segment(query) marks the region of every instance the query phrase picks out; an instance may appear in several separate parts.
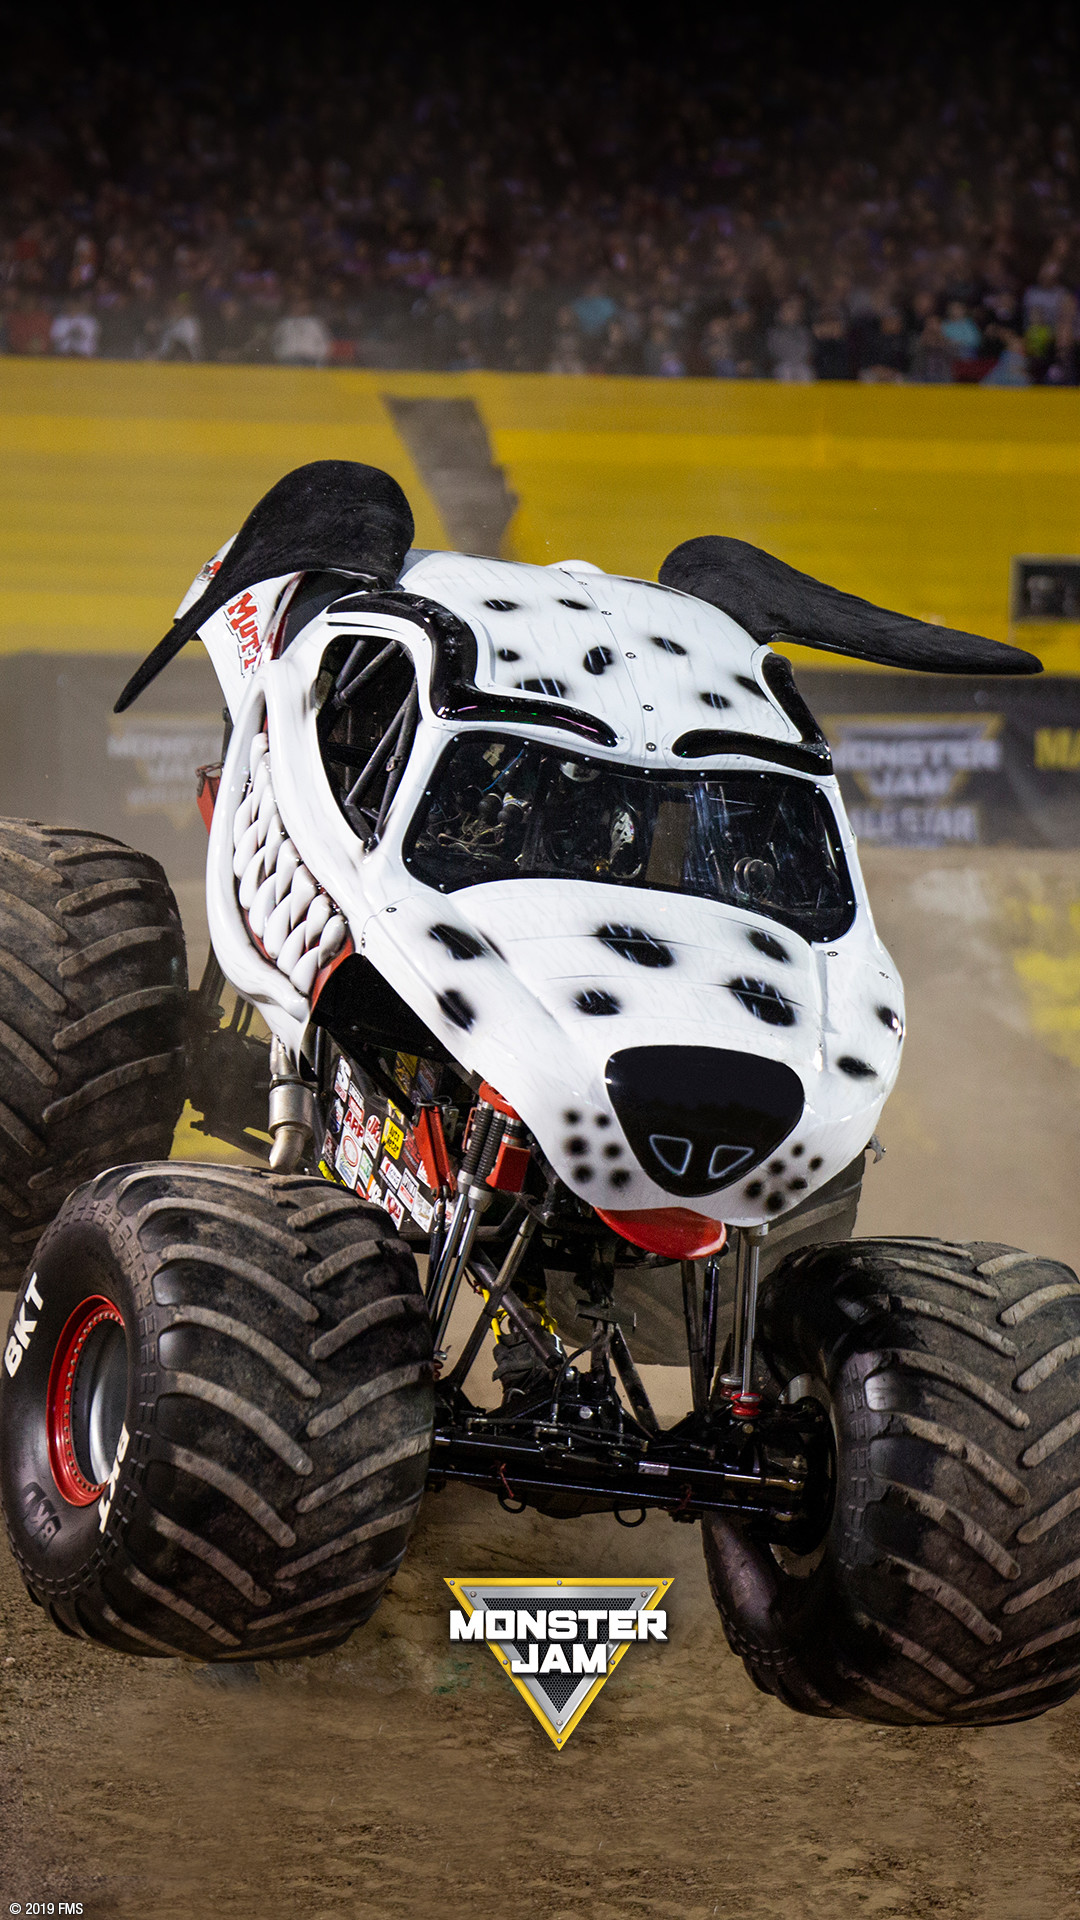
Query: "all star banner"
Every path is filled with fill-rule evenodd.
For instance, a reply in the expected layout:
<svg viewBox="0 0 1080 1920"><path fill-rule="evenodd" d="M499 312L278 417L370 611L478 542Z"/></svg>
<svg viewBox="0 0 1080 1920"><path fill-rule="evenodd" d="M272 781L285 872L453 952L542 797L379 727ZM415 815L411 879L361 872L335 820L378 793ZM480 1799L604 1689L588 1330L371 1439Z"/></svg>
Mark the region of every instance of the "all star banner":
<svg viewBox="0 0 1080 1920"><path fill-rule="evenodd" d="M985 845L1063 848L1080 847L1080 676L1040 676L1015 681L881 672L875 675L799 670L799 686L828 738L845 803L858 839L865 844L926 848Z"/></svg>
<svg viewBox="0 0 1080 1920"><path fill-rule="evenodd" d="M459 1605L449 1613L451 1642L486 1642L557 1748L564 1745L621 1660L637 1642L667 1640L667 1615L658 1605L671 1585L671 1579L510 1579L479 1576L445 1580Z"/></svg>

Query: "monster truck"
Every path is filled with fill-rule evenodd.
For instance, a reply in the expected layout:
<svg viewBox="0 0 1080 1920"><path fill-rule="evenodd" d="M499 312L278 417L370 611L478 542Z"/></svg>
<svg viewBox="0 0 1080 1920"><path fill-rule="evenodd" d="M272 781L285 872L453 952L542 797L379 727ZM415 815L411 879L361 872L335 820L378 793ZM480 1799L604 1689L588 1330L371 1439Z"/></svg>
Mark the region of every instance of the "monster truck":
<svg viewBox="0 0 1080 1920"><path fill-rule="evenodd" d="M969 1726L1036 1715L1080 1684L1079 1283L1066 1267L999 1244L852 1236L864 1155L899 1067L905 1012L898 973L876 933L826 742L773 643L779 638L908 669L980 674L1037 671L1028 654L871 607L731 538L690 539L646 582L575 561L537 567L412 547L412 514L394 480L353 462L319 462L283 478L197 577L166 636L120 696L122 709L196 633L211 653L228 708L222 765L200 771L212 956L189 996L178 912L157 864L100 835L20 821L0 828L0 1257L20 1284L0 1377L0 1484L12 1549L30 1594L61 1629L132 1654L247 1661L330 1649L371 1615L405 1551L424 1489L467 1480L513 1509L701 1521L710 1580L728 1637L758 1685L808 1714ZM264 1166L170 1161L171 1131L186 1096L213 1137L270 1148ZM669 1359L677 1326L692 1393L683 1418L662 1426L641 1377L642 1361ZM492 1326L499 1405L477 1404L476 1372Z"/></svg>

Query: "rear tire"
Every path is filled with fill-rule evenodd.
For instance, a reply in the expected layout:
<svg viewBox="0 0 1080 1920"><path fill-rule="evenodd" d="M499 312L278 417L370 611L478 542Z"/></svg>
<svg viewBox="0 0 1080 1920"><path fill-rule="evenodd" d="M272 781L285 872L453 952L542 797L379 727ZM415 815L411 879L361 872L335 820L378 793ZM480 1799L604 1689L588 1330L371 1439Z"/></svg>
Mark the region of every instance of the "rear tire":
<svg viewBox="0 0 1080 1920"><path fill-rule="evenodd" d="M0 821L0 1287L17 1285L41 1231L74 1186L105 1167L140 1154L166 1157L182 1106L187 980L180 912L158 862L96 833L24 822Z"/></svg>
<svg viewBox="0 0 1080 1920"><path fill-rule="evenodd" d="M892 1239L859 1241L795 1253L776 1271L762 1300L761 1356L794 1401L808 1395L828 1405L835 1444L835 1496L826 1530L794 1554L749 1537L718 1516L704 1523L706 1560L729 1640L758 1686L804 1711L901 1724L981 1725L1032 1717L1073 1696L1080 1683L1080 1284L1070 1268L999 1245Z"/></svg>
<svg viewBox="0 0 1080 1920"><path fill-rule="evenodd" d="M72 1196L43 1238L18 1303L0 1385L0 1488L13 1550L29 1591L61 1628L129 1653L182 1655L205 1661L278 1657L335 1645L372 1614L404 1551L423 1490L433 1421L431 1332L413 1255L390 1231L386 1216L317 1178L152 1162L113 1170Z"/></svg>

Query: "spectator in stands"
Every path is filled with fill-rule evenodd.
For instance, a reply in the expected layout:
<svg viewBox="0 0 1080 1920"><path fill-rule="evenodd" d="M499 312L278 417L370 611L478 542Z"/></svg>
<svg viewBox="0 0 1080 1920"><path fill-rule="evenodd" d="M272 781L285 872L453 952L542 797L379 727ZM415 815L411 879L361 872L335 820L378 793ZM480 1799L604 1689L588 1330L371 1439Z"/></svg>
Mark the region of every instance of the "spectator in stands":
<svg viewBox="0 0 1080 1920"><path fill-rule="evenodd" d="M1001 341L1002 350L994 365L982 378L980 384L987 386L1027 386L1032 383L1022 336L1014 331L1006 328L994 328L993 337Z"/></svg>
<svg viewBox="0 0 1080 1920"><path fill-rule="evenodd" d="M95 357L98 351L101 328L96 314L91 311L88 300L83 298L64 306L52 320L50 331L50 343L55 354L70 357Z"/></svg>
<svg viewBox="0 0 1080 1920"><path fill-rule="evenodd" d="M903 316L895 307L885 306L862 333L859 345L858 377L860 381L878 383L902 382L908 372L910 359Z"/></svg>
<svg viewBox="0 0 1080 1920"><path fill-rule="evenodd" d="M967 20L936 20L934 63L913 58L904 8L875 21L871 62L858 36L823 47L815 26L776 34L771 16L698 9L647 46L628 12L613 33L586 9L524 28L526 52L482 38L463 15L443 46L436 12L424 8L405 74L393 14L366 15L363 55L316 13L297 59L269 35L268 66L251 65L242 26L225 10L177 80L165 15L145 14L137 43L111 27L110 9L75 9L60 62L48 11L13 13L0 72L0 275L7 351L38 354L93 342L99 354L402 366L651 372L655 377L893 378L974 379L1013 365L995 327L1023 337L1030 376L1051 384L1075 382L1080 246L1080 180L1070 116L1080 74L1080 41L1056 11L972 35Z"/></svg>
<svg viewBox="0 0 1080 1920"><path fill-rule="evenodd" d="M200 360L203 356L203 329L188 292L182 292L172 303L158 341L155 357L166 360Z"/></svg>
<svg viewBox="0 0 1080 1920"><path fill-rule="evenodd" d="M1075 296L1061 284L1061 271L1059 259L1052 253L1042 265L1035 281L1025 292L1022 307L1025 348L1032 377L1038 382L1047 381L1058 385L1075 374L1073 367L1077 304Z"/></svg>
<svg viewBox="0 0 1080 1920"><path fill-rule="evenodd" d="M146 341L143 323L132 296L127 289L114 287L108 282L99 285L96 305L101 328L97 352L103 357L113 359L139 359L146 353Z"/></svg>
<svg viewBox="0 0 1080 1920"><path fill-rule="evenodd" d="M572 305L564 305L558 311L552 349L547 370L552 373L569 374L583 374L586 370L580 326Z"/></svg>
<svg viewBox="0 0 1080 1920"><path fill-rule="evenodd" d="M208 314L203 330L204 345L209 359L221 361L243 361L254 357L257 344L253 322L243 305L234 295L229 295Z"/></svg>
<svg viewBox="0 0 1080 1920"><path fill-rule="evenodd" d="M953 353L943 331L943 322L938 314L931 312L926 318L910 360L909 378L915 383L928 384L949 383L952 378Z"/></svg>
<svg viewBox="0 0 1080 1920"><path fill-rule="evenodd" d="M787 382L812 382L815 378L813 363L813 337L803 318L803 302L799 296L791 296L781 302L776 319L766 334L766 348L774 379Z"/></svg>
<svg viewBox="0 0 1080 1920"><path fill-rule="evenodd" d="M731 318L723 316L716 316L708 322L702 338L701 351L706 370L712 377L720 379L733 379L739 377L739 365L736 353Z"/></svg>
<svg viewBox="0 0 1080 1920"><path fill-rule="evenodd" d="M946 316L941 325L942 334L948 346L954 363L974 360L978 357L982 343L981 331L962 299L952 299L947 303Z"/></svg>
<svg viewBox="0 0 1080 1920"><path fill-rule="evenodd" d="M589 342L601 338L618 312L617 304L608 291L603 276L593 280L582 295L571 304L585 342Z"/></svg>
<svg viewBox="0 0 1080 1920"><path fill-rule="evenodd" d="M329 363L332 338L327 324L315 310L313 301L302 289L296 288L290 300L287 312L272 329L272 355L279 364L297 367L323 367Z"/></svg>
<svg viewBox="0 0 1080 1920"><path fill-rule="evenodd" d="M657 317L650 328L643 354L644 370L647 375L665 378L680 378L686 374L686 365L678 344L673 326L666 319Z"/></svg>
<svg viewBox="0 0 1080 1920"><path fill-rule="evenodd" d="M819 315L812 327L813 340L812 363L815 376L818 380L851 380L854 376L854 363L845 315L840 308L826 308Z"/></svg>

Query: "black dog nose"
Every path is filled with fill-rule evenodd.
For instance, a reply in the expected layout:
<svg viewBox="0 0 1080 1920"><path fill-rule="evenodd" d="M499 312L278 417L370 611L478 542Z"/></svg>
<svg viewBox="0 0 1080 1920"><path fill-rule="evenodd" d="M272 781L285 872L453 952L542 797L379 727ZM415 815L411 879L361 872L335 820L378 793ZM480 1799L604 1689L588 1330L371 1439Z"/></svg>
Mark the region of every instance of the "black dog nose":
<svg viewBox="0 0 1080 1920"><path fill-rule="evenodd" d="M796 1072L782 1063L746 1053L706 1047L664 1046L626 1049L613 1055L607 1063L606 1078L612 1104L640 1165L658 1185L674 1195L699 1196L717 1191L769 1156L798 1122L804 1106L803 1086Z"/></svg>

